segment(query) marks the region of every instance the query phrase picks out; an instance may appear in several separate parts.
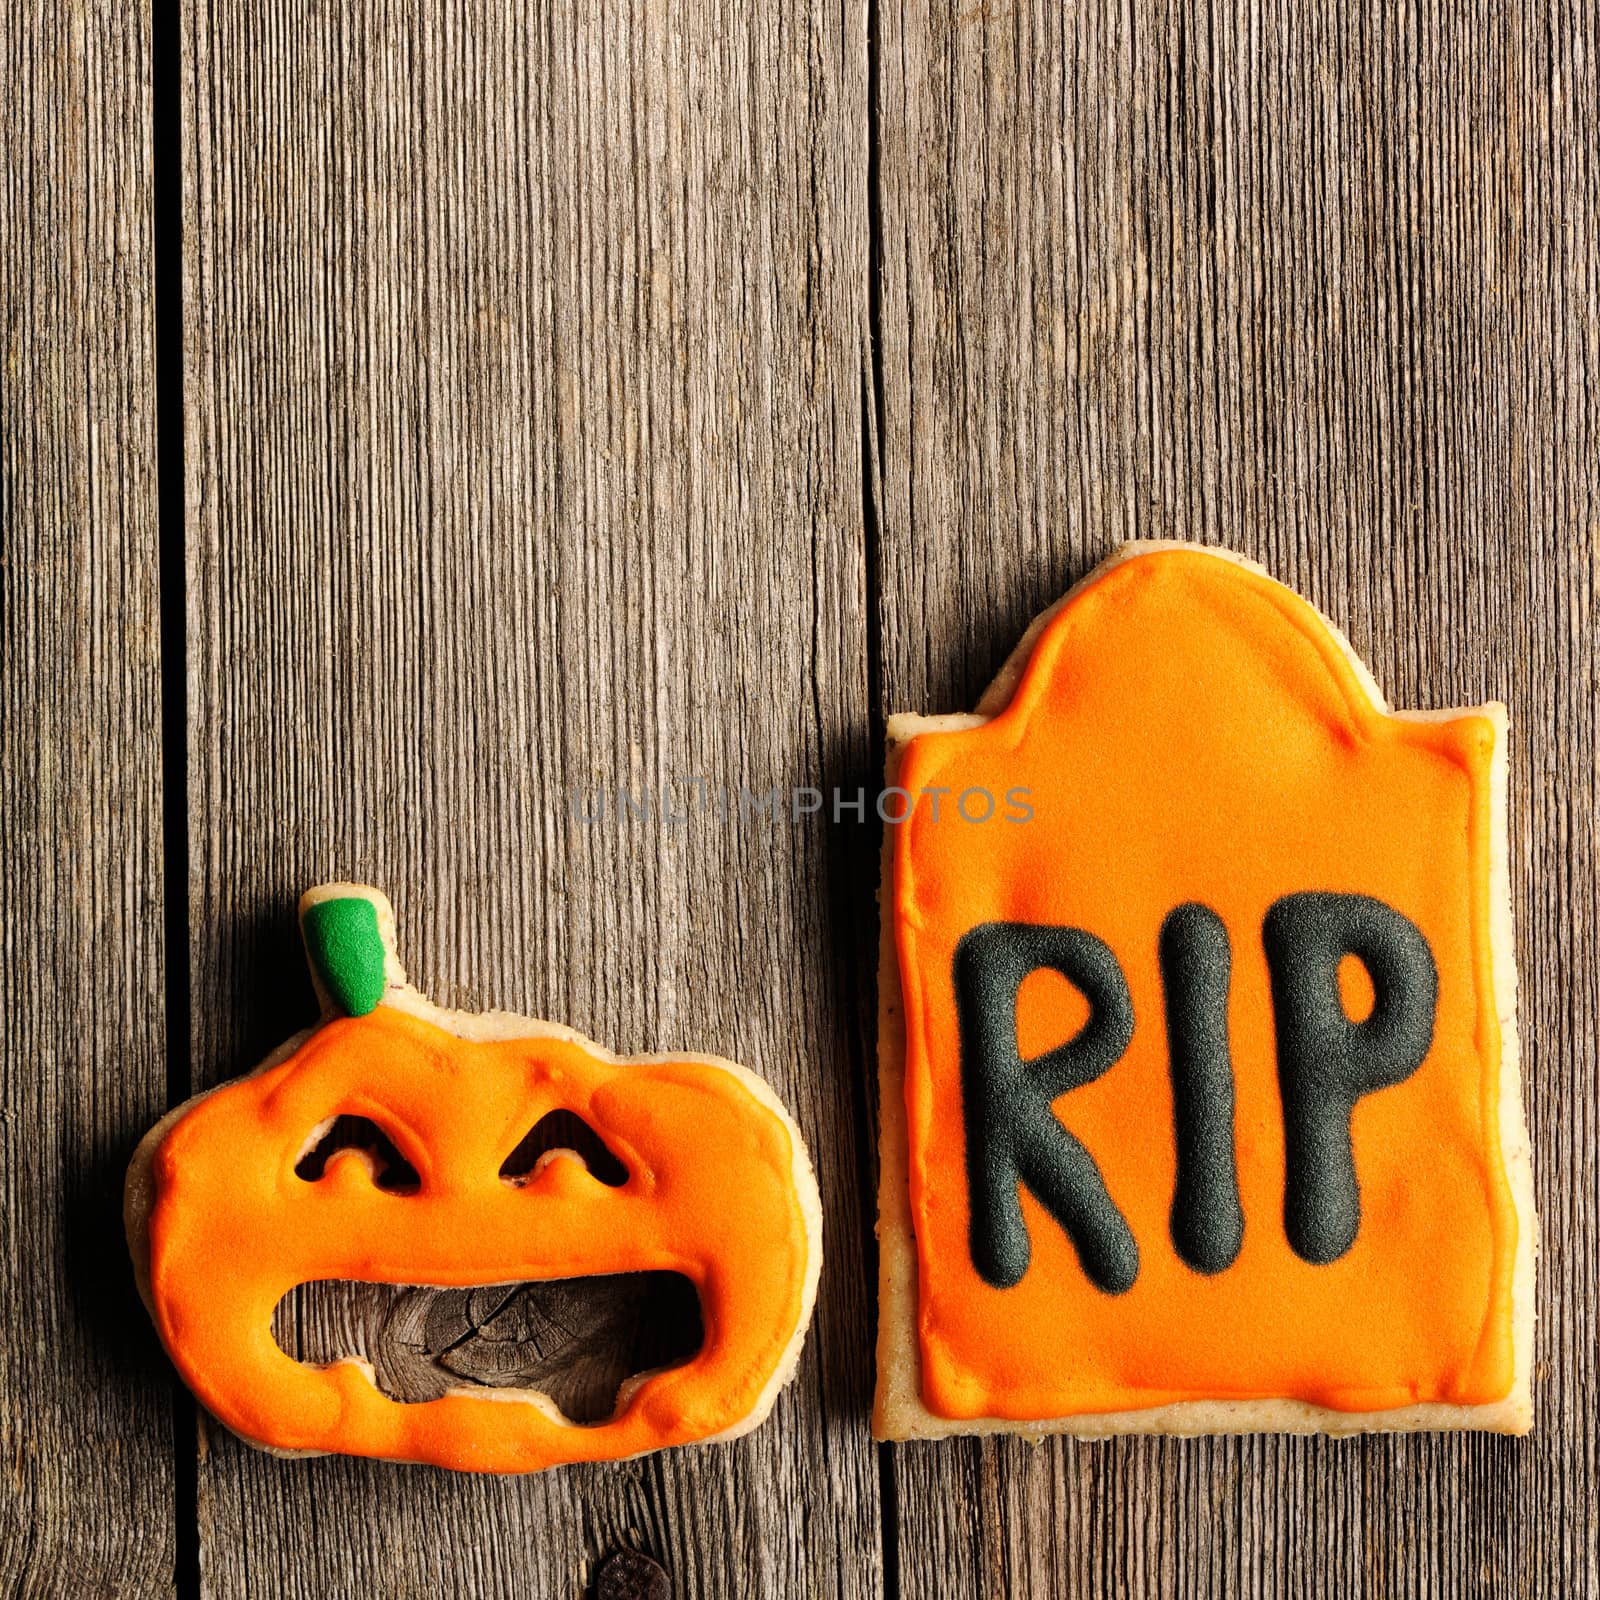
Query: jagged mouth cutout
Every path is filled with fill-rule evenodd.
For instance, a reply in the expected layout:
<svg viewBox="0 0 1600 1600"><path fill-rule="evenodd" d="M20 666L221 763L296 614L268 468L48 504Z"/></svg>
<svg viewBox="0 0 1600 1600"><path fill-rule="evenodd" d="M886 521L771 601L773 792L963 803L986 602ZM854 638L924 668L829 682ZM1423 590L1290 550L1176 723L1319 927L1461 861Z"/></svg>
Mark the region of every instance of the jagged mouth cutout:
<svg viewBox="0 0 1600 1600"><path fill-rule="evenodd" d="M318 1367L346 1359L361 1362L379 1391L393 1401L413 1405L474 1388L542 1395L570 1425L597 1426L615 1419L642 1377L692 1361L704 1346L704 1323L697 1291L686 1275L671 1271L643 1272L450 1288L326 1279L303 1283L288 1292L275 1307L271 1331L280 1349L296 1361ZM378 1188L401 1197L421 1191L420 1175L380 1124L365 1116L339 1115L314 1128L295 1166L296 1176L311 1184L322 1180L332 1163L358 1161ZM499 1166L499 1179L514 1189L529 1184L552 1160L576 1159L607 1188L626 1184L628 1169L585 1120L569 1110L554 1110L542 1116Z"/></svg>

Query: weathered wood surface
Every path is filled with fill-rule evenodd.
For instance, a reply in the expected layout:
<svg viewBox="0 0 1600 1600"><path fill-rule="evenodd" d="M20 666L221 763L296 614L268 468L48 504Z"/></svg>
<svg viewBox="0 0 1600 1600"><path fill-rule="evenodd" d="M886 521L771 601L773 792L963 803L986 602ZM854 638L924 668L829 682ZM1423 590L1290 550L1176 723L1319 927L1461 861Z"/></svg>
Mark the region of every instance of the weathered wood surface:
<svg viewBox="0 0 1600 1600"><path fill-rule="evenodd" d="M172 1585L173 1564L171 1383L135 1294L119 1227L122 1172L130 1144L163 1107L167 1092L162 986L161 706L148 23L137 7L46 2L3 30L0 67L7 103L0 184L0 850L0 1019L0 1209L5 1267L0 1292L0 1593L21 1596L155 1594Z"/></svg>
<svg viewBox="0 0 1600 1600"><path fill-rule="evenodd" d="M1596 1299L1600 1291L1600 889L1597 885L1600 583L1600 17L1578 4L1383 8L878 0L868 6L323 4L215 7L184 0L164 73L181 87L182 145L152 140L148 19L75 4L11 19L4 58L14 100L1 211L5 876L3 1195L11 1278L0 1304L1 1589L23 1593L572 1596L618 1543L659 1555L684 1595L1597 1594ZM1343 625L1398 704L1508 699L1515 720L1513 826L1526 1082L1543 1228L1534 1438L870 1446L872 829L720 819L715 793L871 784L882 712L968 708L1032 615L1125 536L1203 537L1255 554ZM291 906L308 882L348 873L389 888L413 976L440 1001L556 1015L620 1049L715 1049L763 1071L801 1117L823 1179L829 1265L801 1375L763 1431L734 1447L504 1482L345 1461L274 1462L178 1410L121 1260L120 1165L166 1094L151 167L183 182L183 308L185 519L188 687L164 728L186 742L188 858L165 869L189 925L194 1085L241 1071L311 1016ZM308 1348L434 1336L428 1317L494 1323L493 1308L311 1294L295 1306ZM616 790L654 796L650 816L617 816Z"/></svg>
<svg viewBox="0 0 1600 1600"><path fill-rule="evenodd" d="M883 0L879 26L882 251L882 709L968 709L1030 618L1124 537L1182 537L1220 542L1260 558L1345 628L1396 703L1419 708L1505 698L1515 726L1512 822L1525 1072L1542 1226L1536 1432L1529 1442L1476 1438L937 1445L897 1450L893 1560L901 1595L1531 1595L1599 1593L1595 1432L1600 984L1596 761L1600 548L1600 210L1594 8L1426 4L1420 7L986 4Z"/></svg>
<svg viewBox="0 0 1600 1600"><path fill-rule="evenodd" d="M323 1364L355 1356L373 1365L375 1382L384 1394L405 1402L430 1401L464 1385L540 1390L574 1423L602 1422L613 1415L620 1387L630 1376L686 1362L702 1347L703 1327L694 1286L679 1273L657 1272L459 1289L389 1286L375 1291L336 1281L309 1284L280 1309L273 1325L278 1344L297 1360Z"/></svg>
<svg viewBox="0 0 1600 1600"><path fill-rule="evenodd" d="M819 1161L829 1269L799 1376L763 1430L737 1445L516 1481L350 1461L276 1462L208 1427L198 1476L201 1582L215 1596L572 1596L615 1543L658 1555L685 1596L881 1592L878 1458L865 1430L871 1319L859 1113L868 1071L866 957L853 943L870 895L871 839L813 821L722 821L694 792L869 780L868 575L861 486L867 256L865 37L860 18L814 6L274 5L264 9L185 6L191 869L196 1083L208 1085L249 1065L311 1013L291 912L302 887L338 875L381 883L395 900L408 970L440 1002L552 1015L625 1052L678 1047L725 1054L763 1073L793 1108ZM313 1338L337 1340L341 1316L384 1317L381 1291L360 1309L302 1296ZM570 790L611 792L602 820L574 817ZM615 816L617 789L653 796L649 818Z"/></svg>

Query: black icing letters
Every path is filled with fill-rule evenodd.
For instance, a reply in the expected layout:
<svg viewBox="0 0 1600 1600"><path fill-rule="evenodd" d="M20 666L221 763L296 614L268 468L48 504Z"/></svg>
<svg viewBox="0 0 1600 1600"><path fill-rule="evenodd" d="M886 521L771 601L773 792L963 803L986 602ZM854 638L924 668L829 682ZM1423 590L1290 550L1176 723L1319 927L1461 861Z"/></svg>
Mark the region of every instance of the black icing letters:
<svg viewBox="0 0 1600 1600"><path fill-rule="evenodd" d="M1056 1117L1053 1101L1103 1076L1124 1054L1134 1033L1134 1009L1124 974L1108 945L1083 929L994 921L971 929L958 943L954 963L973 1266L997 1289L1015 1286L1028 1270L1032 1250L1020 1198L1024 1185L1068 1235L1088 1280L1109 1295L1128 1291L1139 1274L1139 1248L1091 1153ZM1438 996L1438 971L1427 941L1412 921L1374 898L1350 893L1305 892L1282 897L1267 912L1261 932L1272 996L1286 1157L1283 1224L1291 1249L1314 1266L1338 1261L1355 1243L1362 1215L1351 1126L1355 1105L1366 1095L1404 1082L1420 1067L1432 1044ZM1228 1016L1233 950L1218 913L1192 901L1171 911L1160 929L1158 950L1169 1050L1177 1166L1169 1229L1178 1256L1198 1274L1224 1273L1240 1256L1245 1230L1234 1143L1234 1082ZM1074 1038L1026 1061L1017 1045L1017 996L1026 977L1039 970L1052 970L1075 986L1089 1003L1089 1018ZM1349 956L1363 963L1376 996L1369 1017L1352 1021L1340 997L1339 966Z"/></svg>
<svg viewBox="0 0 1600 1600"><path fill-rule="evenodd" d="M1160 931L1159 956L1165 999L1174 1108L1177 1174L1170 1219L1171 1235L1179 1256L1199 1273L1219 1273L1234 1263L1243 1242L1244 1219L1238 1189L1234 1145L1234 1079L1229 1047L1227 1010L1231 972L1231 950L1226 928L1214 910L1190 902L1170 912Z"/></svg>
<svg viewBox="0 0 1600 1600"><path fill-rule="evenodd" d="M1004 1289L1020 1282L1028 1267L1031 1251L1018 1188L1024 1183L1067 1233L1090 1280L1106 1293L1124 1293L1138 1277L1139 1253L1130 1228L1106 1190L1097 1165L1084 1146L1065 1129L1052 1110L1053 1100L1100 1077L1122 1056L1133 1034L1134 1018L1125 978L1108 946L1083 930L1014 923L988 923L972 929L960 942L953 962L961 1040L961 1067L970 1205L970 1251L976 1269L987 1282ZM1090 1018L1074 1038L1025 1063L1017 1048L1016 1012L1019 987L1031 971L1050 968L1076 986L1090 1003Z"/></svg>
<svg viewBox="0 0 1600 1600"><path fill-rule="evenodd" d="M1286 1144L1285 1230L1292 1249L1309 1263L1322 1264L1337 1260L1354 1244L1360 1221L1360 1201L1351 1137L1351 1115L1359 1098L1405 1081L1418 1069L1433 1040L1438 984L1435 962L1425 938L1410 920L1373 898L1352 894L1300 893L1278 900L1267 913L1262 934L1271 977ZM1338 981L1339 962L1348 954L1362 961L1371 979L1376 1001L1368 1019L1356 1023L1345 1014Z"/></svg>

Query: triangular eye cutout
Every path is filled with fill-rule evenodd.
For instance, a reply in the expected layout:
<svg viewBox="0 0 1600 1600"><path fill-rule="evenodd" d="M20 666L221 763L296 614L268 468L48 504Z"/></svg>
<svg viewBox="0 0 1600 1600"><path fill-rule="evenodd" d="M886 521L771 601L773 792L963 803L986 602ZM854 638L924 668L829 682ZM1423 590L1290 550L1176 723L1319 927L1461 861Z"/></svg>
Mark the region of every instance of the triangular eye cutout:
<svg viewBox="0 0 1600 1600"><path fill-rule="evenodd" d="M331 1160L342 1152L353 1152L364 1163L373 1182L379 1189L396 1194L416 1193L420 1187L420 1175L379 1124L367 1117L353 1114L341 1114L319 1125L313 1132L296 1163L295 1172L301 1179L314 1182L323 1177Z"/></svg>
<svg viewBox="0 0 1600 1600"><path fill-rule="evenodd" d="M620 1187L628 1181L627 1169L586 1121L574 1112L558 1108L543 1115L500 1166L499 1177L515 1187L522 1187L539 1171L544 1157L556 1150L570 1151L581 1159L591 1174L608 1187Z"/></svg>

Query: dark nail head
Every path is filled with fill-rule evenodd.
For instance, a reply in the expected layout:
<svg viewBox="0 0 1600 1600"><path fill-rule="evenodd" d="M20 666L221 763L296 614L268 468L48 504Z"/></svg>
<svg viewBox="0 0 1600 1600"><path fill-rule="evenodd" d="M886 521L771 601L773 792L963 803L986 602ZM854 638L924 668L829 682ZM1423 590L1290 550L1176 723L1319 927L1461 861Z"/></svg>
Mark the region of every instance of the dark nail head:
<svg viewBox="0 0 1600 1600"><path fill-rule="evenodd" d="M599 1570L595 1590L596 1600L671 1600L672 1586L668 1574L658 1562L638 1551L620 1550L606 1559Z"/></svg>

